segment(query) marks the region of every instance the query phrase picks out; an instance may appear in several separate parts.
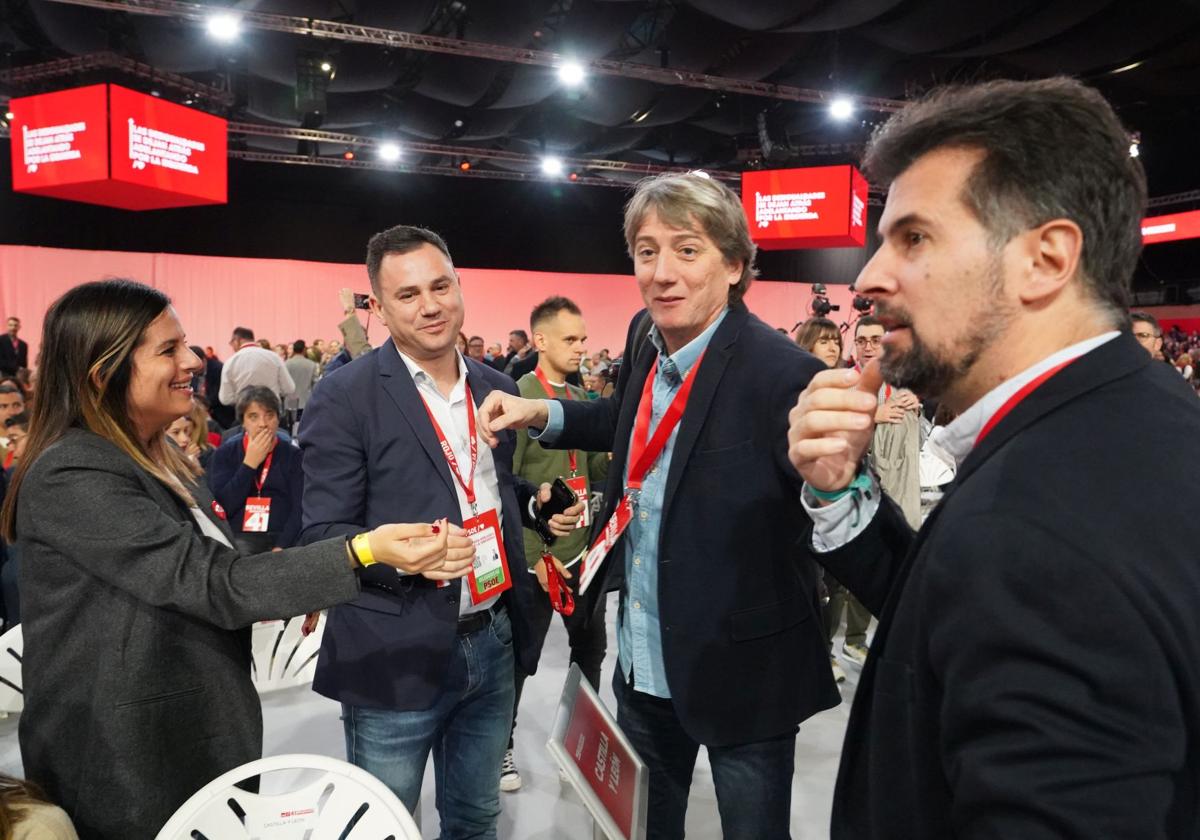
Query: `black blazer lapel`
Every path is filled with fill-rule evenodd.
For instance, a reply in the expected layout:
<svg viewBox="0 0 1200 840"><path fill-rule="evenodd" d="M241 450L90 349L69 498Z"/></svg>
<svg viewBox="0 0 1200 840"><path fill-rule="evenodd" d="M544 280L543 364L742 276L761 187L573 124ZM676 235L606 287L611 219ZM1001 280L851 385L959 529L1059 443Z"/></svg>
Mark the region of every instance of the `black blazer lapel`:
<svg viewBox="0 0 1200 840"><path fill-rule="evenodd" d="M1110 382L1138 371L1153 361L1129 333L1122 334L1101 345L1058 372L1014 407L993 429L982 442L969 453L955 477L955 484L960 485L994 453L1021 431L1064 404Z"/></svg>
<svg viewBox="0 0 1200 840"><path fill-rule="evenodd" d="M407 367L390 339L379 349L378 356L382 388L394 402L410 426L416 439L420 444L444 482L447 489L453 499L457 500L457 490L439 441L433 431L428 412Z"/></svg>
<svg viewBox="0 0 1200 840"><path fill-rule="evenodd" d="M672 455L664 496L662 521L666 522L680 481L716 394L718 386L732 355L732 349L748 316L748 310L743 306L736 306L731 308L713 336L703 357L683 416L681 420Z"/></svg>

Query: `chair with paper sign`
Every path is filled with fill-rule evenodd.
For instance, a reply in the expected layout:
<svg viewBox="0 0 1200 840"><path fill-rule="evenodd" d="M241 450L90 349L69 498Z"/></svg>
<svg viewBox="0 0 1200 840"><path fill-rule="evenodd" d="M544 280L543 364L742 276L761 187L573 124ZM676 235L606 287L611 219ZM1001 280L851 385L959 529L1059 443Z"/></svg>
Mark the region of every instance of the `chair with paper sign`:
<svg viewBox="0 0 1200 840"><path fill-rule="evenodd" d="M0 636L0 715L22 712L24 705L21 660L23 649L22 625L18 624Z"/></svg>
<svg viewBox="0 0 1200 840"><path fill-rule="evenodd" d="M372 775L346 762L324 756L295 754L270 757L247 763L218 777L187 800L157 834L157 840L193 840L201 837L215 840L304 838L310 840L374 840L388 836L401 840L421 840L420 830L399 799ZM247 792L235 785L248 779L277 772L305 773L300 787L280 793L260 794ZM314 771L320 775L309 782ZM264 777L263 787L271 786Z"/></svg>

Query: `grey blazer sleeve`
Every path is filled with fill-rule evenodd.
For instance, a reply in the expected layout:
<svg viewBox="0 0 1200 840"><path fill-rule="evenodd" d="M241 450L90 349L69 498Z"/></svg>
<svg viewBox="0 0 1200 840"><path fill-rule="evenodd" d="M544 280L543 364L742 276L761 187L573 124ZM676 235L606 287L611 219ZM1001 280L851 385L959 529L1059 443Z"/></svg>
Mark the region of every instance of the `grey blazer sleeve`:
<svg viewBox="0 0 1200 840"><path fill-rule="evenodd" d="M359 590L357 575L349 566L341 538L274 553L245 556L215 540L202 536L187 512L167 490L112 445L94 438L80 443L60 443L45 452L29 472L19 493L18 526L19 539L39 543L42 551L149 605L178 611L227 629L242 628L257 620L295 616L353 599Z"/></svg>

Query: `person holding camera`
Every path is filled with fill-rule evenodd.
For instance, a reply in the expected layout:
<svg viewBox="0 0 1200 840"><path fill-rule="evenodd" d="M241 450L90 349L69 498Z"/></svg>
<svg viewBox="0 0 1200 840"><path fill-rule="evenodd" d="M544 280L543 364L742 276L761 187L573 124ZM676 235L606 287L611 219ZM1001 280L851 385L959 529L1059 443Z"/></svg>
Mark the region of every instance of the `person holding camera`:
<svg viewBox="0 0 1200 840"><path fill-rule="evenodd" d="M539 642L544 639L555 610L560 614L568 634L570 662L577 663L593 687L599 689L600 673L607 643L603 604L589 624L587 611L573 607L578 585L575 573L588 546L587 502L591 488L602 487L608 471L608 452L545 449L522 434L517 436L513 473L537 485L562 479L586 508L578 528L569 535L557 538L530 528L524 531L526 565L548 597L534 599L531 620ZM587 338L586 325L578 306L566 297L550 297L531 312L531 333L538 361L536 369L520 378L516 384L521 396L532 399L551 398L580 401L589 399L584 390L568 382L569 375L578 372ZM514 760L512 736L501 769L500 790L516 791L523 783ZM514 732L522 690L528 674L520 667L515 668L515 694L512 725Z"/></svg>

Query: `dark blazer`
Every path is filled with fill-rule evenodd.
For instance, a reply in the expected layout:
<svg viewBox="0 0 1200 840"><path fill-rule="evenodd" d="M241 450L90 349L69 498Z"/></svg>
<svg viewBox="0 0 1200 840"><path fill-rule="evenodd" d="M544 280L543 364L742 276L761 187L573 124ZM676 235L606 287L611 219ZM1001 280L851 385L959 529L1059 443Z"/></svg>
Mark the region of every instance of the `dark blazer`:
<svg viewBox="0 0 1200 840"><path fill-rule="evenodd" d="M668 475L659 548L659 605L666 673L675 710L687 733L702 744L720 746L761 740L792 731L800 721L839 702L820 626L814 566L795 549L808 521L800 502L801 481L786 455L787 414L812 376L826 366L739 305L732 307L710 341L681 422ZM632 322L614 396L592 401L562 401L565 427L555 446L614 452L606 485L604 514L596 519L593 539L621 498L630 438L641 391L656 355L652 341L642 341L635 359L631 346L641 315ZM622 538L588 591L588 608L594 610L605 589L624 574L625 549Z"/></svg>
<svg viewBox="0 0 1200 840"><path fill-rule="evenodd" d="M301 437L305 475L302 542L350 534L390 522L430 522L445 517L458 524L462 522L455 483L412 377L391 340L321 380L306 407ZM456 631L460 597L468 597L458 579L442 590L423 576L400 576L392 569L374 566L362 572L363 590L358 599L329 612L314 683L316 692L351 705L399 710L427 709L440 697ZM522 526L533 487L510 472L516 436L506 431L493 451L501 497L503 538L514 586L500 597L512 621L517 666L533 674L541 645L529 622L533 597L544 597L532 576L525 573ZM467 376L476 405L496 388L516 395L515 381L498 372L467 358Z"/></svg>
<svg viewBox="0 0 1200 840"><path fill-rule="evenodd" d="M1048 838L1200 838L1200 584L1200 528L1187 500L1200 459L1200 404L1179 375L1152 361L1131 336L1125 333L1068 366L1017 406L963 462L954 485L915 538L889 504L856 540L819 558L880 620L852 708L833 805L832 838Z"/></svg>
<svg viewBox="0 0 1200 840"><path fill-rule="evenodd" d="M21 368L28 368L28 343L21 339L16 339L15 346L12 339L6 332L0 335L0 374L13 375Z"/></svg>
<svg viewBox="0 0 1200 840"><path fill-rule="evenodd" d="M20 721L20 743L25 772L68 812L83 840L139 840L152 837L185 799L219 774L261 756L262 712L250 675L250 624L257 620L296 616L353 597L359 588L340 539L282 553L245 556L202 534L189 511L175 496L108 441L78 429L38 456L19 490L17 529L23 561L20 576L24 638L23 671L25 708ZM202 482L194 489L198 506L231 538L229 531L211 513L211 498Z"/></svg>
<svg viewBox="0 0 1200 840"><path fill-rule="evenodd" d="M276 547L286 548L298 544L301 522L301 511L304 479L303 470L303 452L281 436L273 451L271 469L261 491L261 495L272 499L268 526ZM242 532L246 498L260 494L256 484L262 468L252 469L244 464L244 432L239 432L216 449L208 466L208 484L213 495L225 510L229 526L236 533Z"/></svg>

